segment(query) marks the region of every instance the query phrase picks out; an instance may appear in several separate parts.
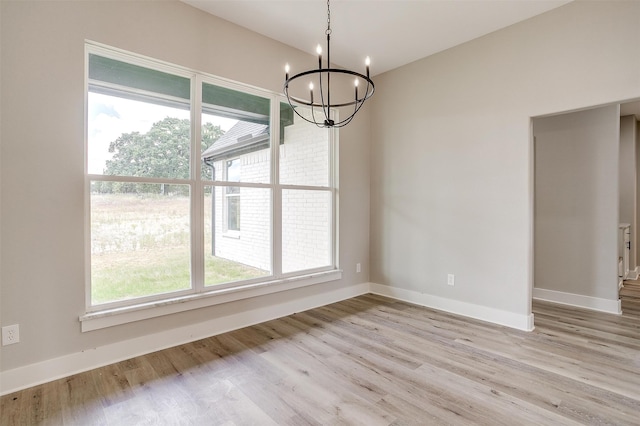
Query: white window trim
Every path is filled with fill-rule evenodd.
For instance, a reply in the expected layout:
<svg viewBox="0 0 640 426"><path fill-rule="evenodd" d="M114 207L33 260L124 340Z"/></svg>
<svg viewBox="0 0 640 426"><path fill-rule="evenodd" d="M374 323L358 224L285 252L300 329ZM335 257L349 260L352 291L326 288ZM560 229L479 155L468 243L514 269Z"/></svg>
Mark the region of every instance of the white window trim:
<svg viewBox="0 0 640 426"><path fill-rule="evenodd" d="M133 322L187 311L274 293L342 279L342 271L338 269L323 271L276 280L218 289L214 289L210 291L179 296L137 304L108 309L87 313L79 317L82 332L86 332Z"/></svg>
<svg viewBox="0 0 640 426"><path fill-rule="evenodd" d="M241 231L239 230L232 230L226 229L228 230L223 231L222 236L223 238L240 239L241 237Z"/></svg>
<svg viewBox="0 0 640 426"><path fill-rule="evenodd" d="M278 155L279 143L271 143L271 184L238 183L240 186L272 188L272 275L266 278L230 283L212 287L205 287L202 277L192 277L192 286L189 290L138 298L133 303L127 301L96 305L91 305L91 292L90 193L89 189L91 180L154 181L144 178L92 175L87 172L88 145L85 140L85 291L86 313L79 316L82 332L90 331L123 324L269 294L341 279L343 274L338 262L338 179L337 132L331 132L329 143L330 169L329 187L310 187L303 185L279 185ZM303 189L329 191L332 199L331 220L331 254L332 262L330 266L284 274L274 260L275 254L282 255L281 227L281 193L282 189ZM190 78L192 82L192 122L196 133L192 139L192 151L199 153L197 142L200 138L200 116L202 108L202 100L198 88L206 82L271 99L272 111L271 118L272 140L279 141L279 125L277 121L280 102L287 102L280 94L192 70L93 42L87 41L85 45L85 109L88 104L88 53L105 56L130 63ZM189 185L193 190L204 185L227 186L226 182L211 182L191 179L174 182ZM199 155L192 155L192 176L201 176L201 168ZM192 219L201 206L200 196L192 204ZM199 270L202 260L192 255L192 269ZM203 241L192 242L192 251L201 249ZM173 183L173 179L154 179L161 183ZM87 138L87 114L85 110L85 139ZM337 117L337 110L331 113ZM192 231L198 233L196 226Z"/></svg>

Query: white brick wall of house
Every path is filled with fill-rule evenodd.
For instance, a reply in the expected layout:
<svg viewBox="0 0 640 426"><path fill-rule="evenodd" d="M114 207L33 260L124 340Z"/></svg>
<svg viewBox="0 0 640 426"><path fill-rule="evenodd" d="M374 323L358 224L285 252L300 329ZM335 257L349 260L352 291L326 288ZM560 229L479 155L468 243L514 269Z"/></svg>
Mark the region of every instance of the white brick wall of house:
<svg viewBox="0 0 640 426"><path fill-rule="evenodd" d="M282 229L283 273L329 265L331 261L330 230L331 193L325 191L283 190L282 199L283 207ZM271 242L270 213L271 191L263 188L240 188L240 231L230 231L226 229L226 187L217 187L215 194L215 252L217 256L265 270L271 271ZM280 183L313 186L329 186L329 150L328 131L314 126L295 116L295 124L285 127L284 143L279 145L280 161ZM240 182L269 182L270 153L268 148L235 157L240 160ZM223 180L226 163L231 158L215 162L216 180ZM207 235L205 250L211 251L211 237ZM210 212L211 198L205 201Z"/></svg>

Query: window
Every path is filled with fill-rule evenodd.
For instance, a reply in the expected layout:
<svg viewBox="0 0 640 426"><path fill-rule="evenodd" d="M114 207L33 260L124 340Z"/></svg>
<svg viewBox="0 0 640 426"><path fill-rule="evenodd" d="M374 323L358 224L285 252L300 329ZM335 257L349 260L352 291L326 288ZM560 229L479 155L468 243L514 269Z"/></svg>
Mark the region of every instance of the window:
<svg viewBox="0 0 640 426"><path fill-rule="evenodd" d="M282 232L282 273L289 273L332 265L332 225L333 197L329 186L331 181L330 148L329 131L310 125L295 114L295 120L284 128L284 136L279 153L279 175L282 186L281 198L282 216L281 222ZM311 110L299 107L299 113L310 117Z"/></svg>
<svg viewBox="0 0 640 426"><path fill-rule="evenodd" d="M335 197L331 133L302 121L279 96L188 70L123 53L89 43L87 47L87 123L86 166L89 258L86 319L93 319L92 313L138 306L146 302L162 301L162 305L186 297L209 297L224 289L244 291L260 285L298 281L307 275L337 272L335 258Z"/></svg>
<svg viewBox="0 0 640 426"><path fill-rule="evenodd" d="M88 122L87 149L90 193L91 273L90 306L189 290L191 286L190 237L190 214L192 189L189 183L191 154L190 77L152 69L89 53Z"/></svg>
<svg viewBox="0 0 640 426"><path fill-rule="evenodd" d="M225 131L209 144L203 144L200 154L204 168L208 169L203 182L205 197L205 245L203 253L204 265L204 288L209 289L240 285L244 283L272 279L276 276L274 264L275 260L272 233L275 216L272 202L274 190L271 169L272 149L279 146L271 143L270 125L272 118L271 100L256 93L250 93L221 86L207 80L202 83L201 91L202 103L201 113L202 133L206 133L206 127L223 119L226 124Z"/></svg>

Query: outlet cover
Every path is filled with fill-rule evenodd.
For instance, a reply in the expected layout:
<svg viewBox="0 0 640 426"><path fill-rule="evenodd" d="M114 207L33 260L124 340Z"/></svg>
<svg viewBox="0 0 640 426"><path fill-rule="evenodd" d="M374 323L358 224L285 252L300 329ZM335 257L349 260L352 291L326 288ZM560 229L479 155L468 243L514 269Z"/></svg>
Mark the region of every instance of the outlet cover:
<svg viewBox="0 0 640 426"><path fill-rule="evenodd" d="M356 265L356 273L360 273L361 271L361 265L362 264L358 263Z"/></svg>
<svg viewBox="0 0 640 426"><path fill-rule="evenodd" d="M19 324L2 327L2 345L4 346L12 344L19 343L20 340L19 335Z"/></svg>
<svg viewBox="0 0 640 426"><path fill-rule="evenodd" d="M447 284L450 286L454 286L455 278L454 274L448 274Z"/></svg>

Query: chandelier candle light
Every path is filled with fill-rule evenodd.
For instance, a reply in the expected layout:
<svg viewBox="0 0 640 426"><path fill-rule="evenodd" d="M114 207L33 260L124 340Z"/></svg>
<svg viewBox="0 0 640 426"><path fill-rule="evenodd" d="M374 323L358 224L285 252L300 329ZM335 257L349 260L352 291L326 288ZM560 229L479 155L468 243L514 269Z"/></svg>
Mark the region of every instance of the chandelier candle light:
<svg viewBox="0 0 640 426"><path fill-rule="evenodd" d="M327 49L326 68L323 68L322 49L319 43L316 50L318 57L318 68L301 72L289 77L290 68L288 63L285 67L285 74L284 93L294 112L304 120L323 128L342 127L350 123L365 101L373 95L375 87L369 75L370 60L368 56L365 61L366 75L353 71L345 69L331 68L330 55L330 39L331 31L329 1L327 1L327 28L325 33L327 40ZM355 96L350 99L345 96L332 103L331 79L337 80L354 77ZM311 80L308 85L309 91L309 99L298 98L290 94L290 90L297 84L303 83L308 75ZM353 110L349 116L336 122L331 118L331 108L342 108L344 107L353 107ZM311 107L311 119L300 114L293 104ZM318 83L319 102L314 102L314 80ZM361 80L364 87L364 91L359 94L359 87ZM321 115L318 110L322 111Z"/></svg>

